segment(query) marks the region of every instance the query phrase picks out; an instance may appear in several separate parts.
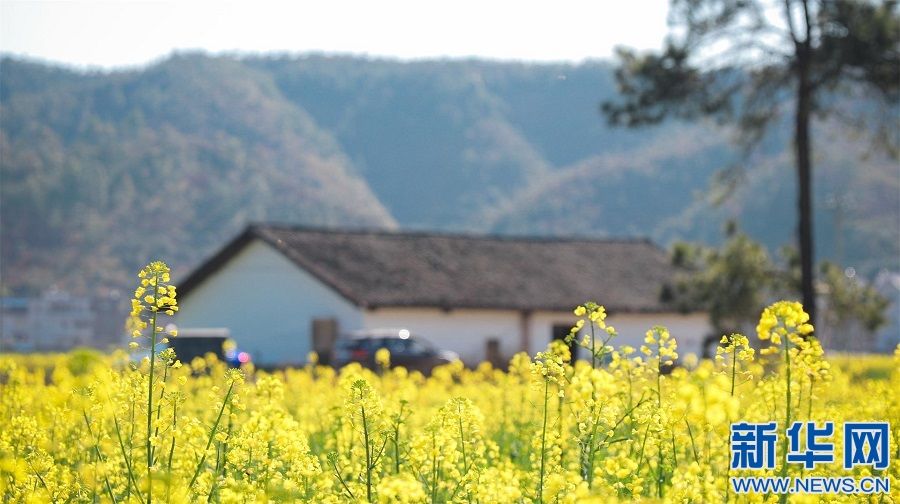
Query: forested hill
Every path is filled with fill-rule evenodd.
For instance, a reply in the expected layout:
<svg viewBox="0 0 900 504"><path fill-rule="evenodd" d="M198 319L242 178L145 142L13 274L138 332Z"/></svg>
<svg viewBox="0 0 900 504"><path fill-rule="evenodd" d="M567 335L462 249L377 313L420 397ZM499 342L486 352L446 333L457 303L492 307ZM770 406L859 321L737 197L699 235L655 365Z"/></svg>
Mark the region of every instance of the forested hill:
<svg viewBox="0 0 900 504"><path fill-rule="evenodd" d="M790 242L795 224L793 177L787 131L773 135L747 165L736 191L719 206L711 204L710 177L740 160L722 128L704 124L667 123L659 127L635 131L609 128L598 112L598 103L615 95L611 67L603 63L540 65L469 60L408 62L325 56L273 57L216 57L183 53L144 68L111 72L83 72L7 57L0 64L0 213L3 286L7 293L34 291L56 284L76 290L119 285L146 260L162 256L182 274L250 221L273 221L335 226L461 230L525 234L642 235L665 245L678 238L716 242L726 219L737 218L742 226L773 249ZM819 256L841 255L844 262L868 274L881 268L900 269L900 166L876 153L854 132L824 124L817 129L815 185Z"/></svg>

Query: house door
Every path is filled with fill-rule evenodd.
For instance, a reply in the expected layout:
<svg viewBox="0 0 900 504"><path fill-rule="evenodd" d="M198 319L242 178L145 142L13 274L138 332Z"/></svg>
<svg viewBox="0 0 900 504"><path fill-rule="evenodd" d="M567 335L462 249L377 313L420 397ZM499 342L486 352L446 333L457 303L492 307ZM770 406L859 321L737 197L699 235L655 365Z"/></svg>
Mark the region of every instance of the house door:
<svg viewBox="0 0 900 504"><path fill-rule="evenodd" d="M554 324L552 328L552 338L564 341L570 332L571 324ZM575 339L568 344L571 354L573 363L578 357L578 352L579 348Z"/></svg>

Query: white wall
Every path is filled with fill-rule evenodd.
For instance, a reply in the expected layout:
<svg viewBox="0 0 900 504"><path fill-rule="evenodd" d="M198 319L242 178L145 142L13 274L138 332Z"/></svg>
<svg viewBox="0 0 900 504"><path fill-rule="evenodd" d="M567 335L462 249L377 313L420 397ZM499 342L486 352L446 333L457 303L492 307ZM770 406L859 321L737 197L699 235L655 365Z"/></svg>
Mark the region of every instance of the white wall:
<svg viewBox="0 0 900 504"><path fill-rule="evenodd" d="M706 314L702 313L685 315L677 313L612 313L605 322L614 327L619 335L610 342L615 347L629 345L637 349L643 342L646 331L656 325L666 326L678 343L678 352L682 358L691 353L701 356L702 352L702 340L711 331ZM564 324L573 325L576 319L571 312L536 312L532 319L532 353L541 350L550 342L553 324ZM583 350L579 356L585 357Z"/></svg>
<svg viewBox="0 0 900 504"><path fill-rule="evenodd" d="M180 328L223 327L228 329L240 348L251 353L255 362L262 365L299 364L304 363L311 348L312 322L314 318L338 318L340 330L351 330L361 326L362 316L358 308L294 264L266 243L257 240L248 245L217 272L205 280L180 302L180 309L176 317L176 323Z"/></svg>
<svg viewBox="0 0 900 504"><path fill-rule="evenodd" d="M364 323L366 329L387 328L404 328L429 341L439 348L457 352L466 364L475 365L486 358L486 343L489 338L497 338L500 342L500 352L504 362L520 349L519 312L508 310L480 310L472 309L446 310L429 308L380 308L365 312Z"/></svg>
<svg viewBox="0 0 900 504"><path fill-rule="evenodd" d="M445 311L440 309L420 308L382 308L366 311L364 319L365 328L405 328L442 348L455 351L468 365L474 365L486 358L486 343L489 338L500 339L500 353L504 362L517 352L522 350L521 321L521 312L509 310L481 310L465 309ZM645 332L654 325L664 325L677 340L680 356L686 356L689 352L700 356L702 339L710 331L705 314L695 314L685 315L673 313L629 314L612 314L606 321L616 328L619 336L612 342L615 346L628 345L638 348L643 342ZM553 326L558 324L571 327L577 318L570 312L533 312L529 318L529 351L532 355L544 349L551 339Z"/></svg>
<svg viewBox="0 0 900 504"><path fill-rule="evenodd" d="M705 336L711 332L711 327L708 322L708 316L704 313L690 314L668 313L648 314L613 314L607 319L607 323L615 327L619 335L616 339L618 346L629 345L638 348L643 342L646 331L657 325L665 326L671 335L677 342L679 355L683 359L689 354L702 355L702 342Z"/></svg>

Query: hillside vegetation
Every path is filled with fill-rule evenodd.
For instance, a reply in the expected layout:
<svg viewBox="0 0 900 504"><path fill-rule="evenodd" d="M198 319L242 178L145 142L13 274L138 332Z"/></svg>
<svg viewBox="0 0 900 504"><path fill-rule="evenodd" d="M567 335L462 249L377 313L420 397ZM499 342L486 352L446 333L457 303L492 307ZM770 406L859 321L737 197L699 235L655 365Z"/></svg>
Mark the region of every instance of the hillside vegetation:
<svg viewBox="0 0 900 504"><path fill-rule="evenodd" d="M75 290L123 284L128 272L150 257L164 257L185 272L250 221L277 221L321 225L541 234L643 235L666 245L676 238L717 242L723 221L736 217L745 229L772 249L791 241L795 223L793 178L787 132L769 138L755 156L743 160L729 142L728 132L709 124L668 123L658 128L634 131L609 128L597 111L598 103L615 95L610 66L597 62L579 65L454 61L403 62L342 57L216 57L181 53L145 68L104 73L78 71L11 58L0 61L0 161L3 286L8 293L34 292L55 283ZM815 185L819 257L835 257L865 273L900 266L900 166L874 153L855 132L830 123L818 126ZM722 205L714 206L711 176L744 160L744 179Z"/></svg>

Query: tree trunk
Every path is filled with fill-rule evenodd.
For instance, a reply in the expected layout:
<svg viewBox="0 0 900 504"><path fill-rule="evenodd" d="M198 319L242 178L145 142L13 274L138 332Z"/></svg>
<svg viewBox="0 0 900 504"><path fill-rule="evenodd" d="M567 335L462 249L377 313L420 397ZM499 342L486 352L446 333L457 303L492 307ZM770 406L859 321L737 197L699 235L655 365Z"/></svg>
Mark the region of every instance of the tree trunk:
<svg viewBox="0 0 900 504"><path fill-rule="evenodd" d="M816 302L814 286L814 252L812 198L812 182L811 175L812 169L810 127L812 92L809 80L809 71L810 55L808 47L804 47L798 53L797 64L798 80L794 138L796 169L797 167L798 213L799 218L798 225L799 257L801 268L801 282L802 300L805 310L810 316L810 323L814 325L816 316Z"/></svg>

